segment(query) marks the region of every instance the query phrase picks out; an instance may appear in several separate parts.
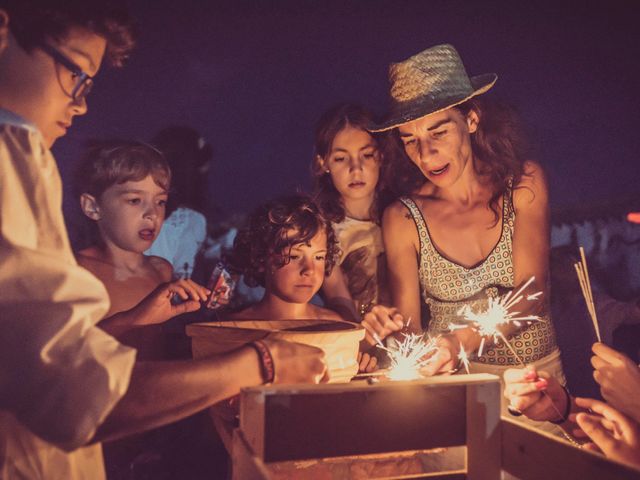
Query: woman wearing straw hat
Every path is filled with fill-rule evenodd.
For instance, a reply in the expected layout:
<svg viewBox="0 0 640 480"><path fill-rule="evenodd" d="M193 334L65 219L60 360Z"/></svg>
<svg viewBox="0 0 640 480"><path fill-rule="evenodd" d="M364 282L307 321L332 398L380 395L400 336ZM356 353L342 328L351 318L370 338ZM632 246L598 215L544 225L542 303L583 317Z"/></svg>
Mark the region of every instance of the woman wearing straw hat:
<svg viewBox="0 0 640 480"><path fill-rule="evenodd" d="M546 303L549 243L548 203L546 182L540 165L526 159L527 153L511 112L505 108L482 101L478 96L490 89L498 78L494 73L469 78L456 50L450 45L437 45L390 67L392 110L388 120L370 130L377 131L393 130L403 152L394 171L395 180L403 180L406 194L384 211L383 235L388 257L389 278L395 309L380 307L363 319L372 339L374 332L382 337L402 328L404 318L420 319L421 311L427 311L428 333L447 334L451 324L460 322L459 310L466 305L476 311L487 305L487 299L523 285L533 276L535 280L524 290L525 297L542 290L543 294L538 300L518 304L516 310L541 316L542 320L503 332L519 358L502 342L484 348L482 355L476 355L482 338L466 327L441 338L442 349L427 372L448 371L455 367L461 347L476 354L471 364L471 371L501 374L506 368L524 363L539 365L565 383L553 326L546 312ZM408 327L422 332L420 322L412 321ZM407 167L414 169L406 176Z"/></svg>

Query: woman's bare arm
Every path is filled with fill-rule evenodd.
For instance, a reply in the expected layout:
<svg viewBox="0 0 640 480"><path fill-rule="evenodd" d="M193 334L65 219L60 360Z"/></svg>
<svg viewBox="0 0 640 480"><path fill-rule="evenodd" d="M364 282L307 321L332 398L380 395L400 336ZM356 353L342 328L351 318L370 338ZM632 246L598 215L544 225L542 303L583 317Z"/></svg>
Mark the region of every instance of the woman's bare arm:
<svg viewBox="0 0 640 480"><path fill-rule="evenodd" d="M418 234L415 223L405 206L399 202L395 202L384 212L382 230L388 267L389 281L393 304L405 319L411 319L410 329L417 333L422 333L421 322L421 306L418 264Z"/></svg>
<svg viewBox="0 0 640 480"><path fill-rule="evenodd" d="M536 162L526 162L525 167L525 174L513 192L513 200L515 211L515 223L513 243L514 284L516 289L534 276L535 280L524 293L532 294L541 291L542 295L534 302L521 302L518 306L519 312L540 314L544 309L547 300L548 288L549 248L550 235L548 193L546 180L543 170Z"/></svg>

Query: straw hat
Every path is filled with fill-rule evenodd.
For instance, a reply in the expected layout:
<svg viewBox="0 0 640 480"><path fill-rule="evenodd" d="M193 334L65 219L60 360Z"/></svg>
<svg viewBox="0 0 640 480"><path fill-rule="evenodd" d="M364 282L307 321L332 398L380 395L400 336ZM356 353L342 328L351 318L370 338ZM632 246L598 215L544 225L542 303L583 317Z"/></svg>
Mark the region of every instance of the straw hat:
<svg viewBox="0 0 640 480"><path fill-rule="evenodd" d="M375 132L386 131L401 125L459 104L490 89L497 79L497 74L491 73L472 77L468 76L458 53L452 45L445 44L432 47L417 54L402 62L391 64L389 68L391 111L388 119L379 125L375 125L370 131Z"/></svg>

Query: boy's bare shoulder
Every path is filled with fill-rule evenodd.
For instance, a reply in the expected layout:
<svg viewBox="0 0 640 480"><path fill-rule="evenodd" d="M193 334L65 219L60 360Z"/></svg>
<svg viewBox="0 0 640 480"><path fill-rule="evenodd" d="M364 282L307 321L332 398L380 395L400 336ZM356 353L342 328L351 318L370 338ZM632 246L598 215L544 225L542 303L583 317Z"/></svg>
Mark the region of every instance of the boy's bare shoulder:
<svg viewBox="0 0 640 480"><path fill-rule="evenodd" d="M95 245L90 247L86 248L79 251L75 254L78 262L83 261L87 262L90 261L94 261L100 258L101 256L99 249Z"/></svg>
<svg viewBox="0 0 640 480"><path fill-rule="evenodd" d="M165 259L158 256L150 255L146 257L149 264L157 273L163 282L171 281L173 274L173 268L172 264Z"/></svg>
<svg viewBox="0 0 640 480"><path fill-rule="evenodd" d="M75 255L78 264L100 278L104 272L114 270L113 265L105 261L100 251L97 247L91 247L78 251Z"/></svg>

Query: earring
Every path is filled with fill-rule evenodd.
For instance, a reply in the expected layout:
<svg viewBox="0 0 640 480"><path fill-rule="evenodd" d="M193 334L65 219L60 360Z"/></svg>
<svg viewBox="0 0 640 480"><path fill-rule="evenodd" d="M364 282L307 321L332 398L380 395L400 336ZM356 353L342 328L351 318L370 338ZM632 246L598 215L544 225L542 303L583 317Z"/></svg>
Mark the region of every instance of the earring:
<svg viewBox="0 0 640 480"><path fill-rule="evenodd" d="M327 167L327 169L325 169L325 173L330 173L330 171Z"/></svg>

